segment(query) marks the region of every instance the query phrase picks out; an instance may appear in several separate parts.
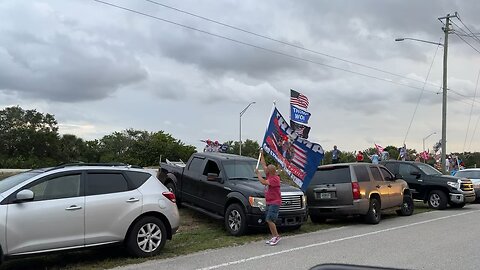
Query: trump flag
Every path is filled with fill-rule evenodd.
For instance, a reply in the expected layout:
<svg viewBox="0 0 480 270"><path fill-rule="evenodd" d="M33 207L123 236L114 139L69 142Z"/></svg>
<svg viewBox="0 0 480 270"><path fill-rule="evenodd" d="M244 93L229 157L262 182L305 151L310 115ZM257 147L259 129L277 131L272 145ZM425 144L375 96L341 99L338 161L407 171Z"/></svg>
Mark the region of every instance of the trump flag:
<svg viewBox="0 0 480 270"><path fill-rule="evenodd" d="M324 156L323 148L318 144L310 142L298 136L276 108L274 108L269 123L262 145L263 150L273 158L282 168L293 181L305 192L320 162Z"/></svg>

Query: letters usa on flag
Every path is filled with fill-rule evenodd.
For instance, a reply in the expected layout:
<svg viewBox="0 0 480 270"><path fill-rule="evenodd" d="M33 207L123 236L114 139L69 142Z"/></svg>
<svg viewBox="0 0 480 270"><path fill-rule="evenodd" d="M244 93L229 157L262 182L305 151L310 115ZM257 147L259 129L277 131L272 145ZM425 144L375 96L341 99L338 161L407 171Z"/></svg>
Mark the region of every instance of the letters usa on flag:
<svg viewBox="0 0 480 270"><path fill-rule="evenodd" d="M275 160L287 174L301 189L305 191L309 184L320 162L324 156L324 149L318 144L314 143L302 138L296 134L276 108L275 107L270 118L269 124L263 140L262 147L264 151L275 159Z"/></svg>
<svg viewBox="0 0 480 270"><path fill-rule="evenodd" d="M304 95L292 89L291 88L291 93L290 104L293 105L297 106L306 110L308 109L309 102L307 97Z"/></svg>

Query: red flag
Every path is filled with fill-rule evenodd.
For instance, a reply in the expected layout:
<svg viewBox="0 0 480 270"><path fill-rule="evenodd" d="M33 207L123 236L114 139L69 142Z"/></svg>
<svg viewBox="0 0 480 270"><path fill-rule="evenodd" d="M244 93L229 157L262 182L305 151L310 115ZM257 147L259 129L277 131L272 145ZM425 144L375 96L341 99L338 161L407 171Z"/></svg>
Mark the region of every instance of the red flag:
<svg viewBox="0 0 480 270"><path fill-rule="evenodd" d="M383 152L384 148L381 146L377 144L375 144L375 147L379 155L380 154Z"/></svg>

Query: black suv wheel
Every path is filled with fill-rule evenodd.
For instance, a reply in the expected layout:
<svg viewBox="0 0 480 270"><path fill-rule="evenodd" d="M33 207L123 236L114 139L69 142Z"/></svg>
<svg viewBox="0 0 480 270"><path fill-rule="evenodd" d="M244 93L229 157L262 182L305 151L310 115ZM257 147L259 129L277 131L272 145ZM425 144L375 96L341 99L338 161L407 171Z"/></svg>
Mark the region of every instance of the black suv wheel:
<svg viewBox="0 0 480 270"><path fill-rule="evenodd" d="M370 204L369 209L365 217L365 221L370 224L377 224L380 222L381 218L381 206L379 201L375 198L371 198L370 200Z"/></svg>
<svg viewBox="0 0 480 270"><path fill-rule="evenodd" d="M432 191L431 191L428 197L428 204L430 208L438 210L442 210L446 208L447 206L448 199L446 194L443 191L439 190L434 190Z"/></svg>
<svg viewBox="0 0 480 270"><path fill-rule="evenodd" d="M403 198L403 202L401 206L401 209L396 211L397 214L401 216L409 216L413 214L414 210L414 204L413 200L411 196L404 196Z"/></svg>
<svg viewBox="0 0 480 270"><path fill-rule="evenodd" d="M227 230L231 235L236 236L240 236L244 234L246 230L246 218L244 210L242 206L238 204L234 203L234 204L229 205L225 213L225 226Z"/></svg>

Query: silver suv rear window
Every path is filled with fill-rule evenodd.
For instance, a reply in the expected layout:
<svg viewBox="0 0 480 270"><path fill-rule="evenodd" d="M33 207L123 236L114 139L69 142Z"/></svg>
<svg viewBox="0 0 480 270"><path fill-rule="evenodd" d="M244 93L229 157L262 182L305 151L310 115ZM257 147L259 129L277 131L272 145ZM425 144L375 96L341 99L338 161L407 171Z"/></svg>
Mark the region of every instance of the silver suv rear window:
<svg viewBox="0 0 480 270"><path fill-rule="evenodd" d="M350 170L349 166L332 166L330 167L324 167L317 170L312 179L311 184L315 185L322 184L328 184L347 183L351 183L351 177Z"/></svg>

